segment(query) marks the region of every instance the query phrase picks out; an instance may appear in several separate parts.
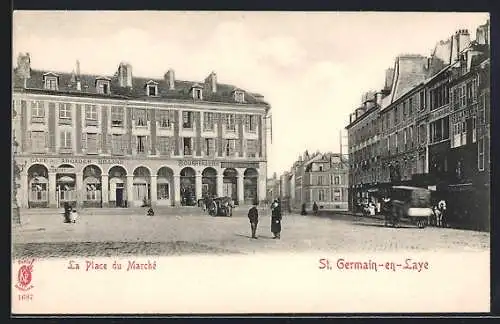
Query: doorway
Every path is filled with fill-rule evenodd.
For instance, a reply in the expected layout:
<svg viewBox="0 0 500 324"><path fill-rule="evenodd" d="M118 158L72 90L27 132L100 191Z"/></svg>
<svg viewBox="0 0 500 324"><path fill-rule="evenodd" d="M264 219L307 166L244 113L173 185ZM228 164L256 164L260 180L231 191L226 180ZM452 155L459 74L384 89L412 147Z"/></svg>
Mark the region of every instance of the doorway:
<svg viewBox="0 0 500 324"><path fill-rule="evenodd" d="M123 207L123 188L118 188L117 186L116 191L116 207Z"/></svg>

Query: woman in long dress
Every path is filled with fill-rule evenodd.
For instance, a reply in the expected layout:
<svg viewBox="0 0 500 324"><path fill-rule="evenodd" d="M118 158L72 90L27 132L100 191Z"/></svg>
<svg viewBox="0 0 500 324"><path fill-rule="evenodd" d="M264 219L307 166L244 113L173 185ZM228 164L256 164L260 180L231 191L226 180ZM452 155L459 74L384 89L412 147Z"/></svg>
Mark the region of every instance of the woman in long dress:
<svg viewBox="0 0 500 324"><path fill-rule="evenodd" d="M281 221L282 217L281 212L281 208L280 203L276 199L271 206L271 211L272 209L271 216L271 231L275 237L272 238L276 239L280 239L281 225Z"/></svg>

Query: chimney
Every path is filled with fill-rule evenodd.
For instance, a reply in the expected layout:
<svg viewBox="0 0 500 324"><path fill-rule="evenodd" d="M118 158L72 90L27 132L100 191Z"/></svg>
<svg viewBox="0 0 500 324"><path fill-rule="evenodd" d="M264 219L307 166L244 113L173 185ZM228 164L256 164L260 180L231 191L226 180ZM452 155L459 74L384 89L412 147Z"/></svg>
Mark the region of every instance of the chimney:
<svg viewBox="0 0 500 324"><path fill-rule="evenodd" d="M458 51L461 52L469 46L470 42L470 35L468 30L466 29L462 29L458 31Z"/></svg>
<svg viewBox="0 0 500 324"><path fill-rule="evenodd" d="M19 53L17 61L17 72L18 76L24 79L24 86L26 89L27 83L27 79L31 78L30 54L28 53L22 54L24 53Z"/></svg>
<svg viewBox="0 0 500 324"><path fill-rule="evenodd" d="M118 70L118 74L119 86L122 87L127 87L131 88L132 86L132 68L130 64L122 62L119 66Z"/></svg>
<svg viewBox="0 0 500 324"><path fill-rule="evenodd" d="M487 20L487 22L483 25L479 26L476 31L476 41L478 44L485 45L489 45L489 20Z"/></svg>
<svg viewBox="0 0 500 324"><path fill-rule="evenodd" d="M164 76L164 78L169 90L174 90L175 88L175 74L174 70L171 69L170 68Z"/></svg>
<svg viewBox="0 0 500 324"><path fill-rule="evenodd" d="M393 78L394 72L394 68L388 68L386 71L385 76L385 80L384 89L386 90L390 90L392 87Z"/></svg>
<svg viewBox="0 0 500 324"><path fill-rule="evenodd" d="M80 68L80 63L78 59L76 62L76 89L79 91L81 91L81 85Z"/></svg>
<svg viewBox="0 0 500 324"><path fill-rule="evenodd" d="M217 92L217 77L216 73L212 71L211 73L206 80L207 81L209 82L210 88L213 94Z"/></svg>

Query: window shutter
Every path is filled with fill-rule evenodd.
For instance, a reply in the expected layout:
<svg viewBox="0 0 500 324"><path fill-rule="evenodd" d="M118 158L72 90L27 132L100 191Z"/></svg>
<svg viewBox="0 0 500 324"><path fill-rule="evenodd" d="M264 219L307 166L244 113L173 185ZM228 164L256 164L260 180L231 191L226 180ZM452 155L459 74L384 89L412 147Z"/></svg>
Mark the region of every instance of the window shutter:
<svg viewBox="0 0 500 324"><path fill-rule="evenodd" d="M96 137L97 137L96 140L96 150L99 154L101 151L102 135L103 134L98 133Z"/></svg>
<svg viewBox="0 0 500 324"><path fill-rule="evenodd" d="M82 136L81 141L82 139L82 151L84 151L84 153L87 149L87 133L83 133Z"/></svg>

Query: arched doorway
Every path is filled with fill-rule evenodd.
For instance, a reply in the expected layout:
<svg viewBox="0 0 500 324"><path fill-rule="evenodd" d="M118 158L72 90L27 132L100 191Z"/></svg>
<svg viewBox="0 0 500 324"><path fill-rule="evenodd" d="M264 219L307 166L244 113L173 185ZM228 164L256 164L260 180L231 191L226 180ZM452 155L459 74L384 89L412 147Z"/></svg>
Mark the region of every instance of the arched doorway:
<svg viewBox="0 0 500 324"><path fill-rule="evenodd" d="M172 169L166 167L162 167L158 170L157 177L157 205L172 205L173 201L172 197L174 196L173 190L174 186L173 182L174 178Z"/></svg>
<svg viewBox="0 0 500 324"><path fill-rule="evenodd" d="M151 195L151 190L150 185L151 175L149 169L141 166L136 168L133 173L134 177L133 178L133 197L129 200L132 200L134 206L145 206L150 205Z"/></svg>
<svg viewBox="0 0 500 324"><path fill-rule="evenodd" d="M127 180L127 173L125 169L121 166L114 166L108 171L109 179L109 206L123 207L127 207L127 192L126 188Z"/></svg>
<svg viewBox="0 0 500 324"><path fill-rule="evenodd" d="M232 201L238 202L237 191L237 178L238 174L236 170L232 168L229 168L224 170L223 175L223 196L231 197Z"/></svg>
<svg viewBox="0 0 500 324"><path fill-rule="evenodd" d="M217 172L214 168L208 167L203 170L202 175L202 197L216 197L217 195Z"/></svg>
<svg viewBox="0 0 500 324"><path fill-rule="evenodd" d="M102 171L98 166L94 165L87 165L83 170L83 182L85 193L83 199L83 207L102 207L102 186L101 179Z"/></svg>
<svg viewBox="0 0 500 324"><path fill-rule="evenodd" d="M180 175L180 186L181 202L181 206L196 206L196 196L195 181L196 173L194 169L189 167L186 167L181 170Z"/></svg>
<svg viewBox="0 0 500 324"><path fill-rule="evenodd" d="M56 170L56 180L57 202L59 207L63 207L66 202L71 206L75 206L77 202L76 179L76 174L75 169L72 165L66 164L61 164Z"/></svg>
<svg viewBox="0 0 500 324"><path fill-rule="evenodd" d="M248 205L249 204L253 204L254 202L258 202L258 172L255 170L257 169L249 168L245 170L244 175L244 203Z"/></svg>
<svg viewBox="0 0 500 324"><path fill-rule="evenodd" d="M48 171L46 167L42 165L38 164L33 164L28 170L28 186L29 190L28 201L28 207L33 208L48 207L48 191L49 187L48 180Z"/></svg>

